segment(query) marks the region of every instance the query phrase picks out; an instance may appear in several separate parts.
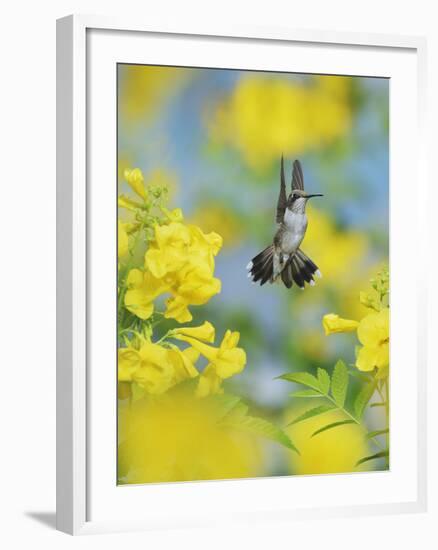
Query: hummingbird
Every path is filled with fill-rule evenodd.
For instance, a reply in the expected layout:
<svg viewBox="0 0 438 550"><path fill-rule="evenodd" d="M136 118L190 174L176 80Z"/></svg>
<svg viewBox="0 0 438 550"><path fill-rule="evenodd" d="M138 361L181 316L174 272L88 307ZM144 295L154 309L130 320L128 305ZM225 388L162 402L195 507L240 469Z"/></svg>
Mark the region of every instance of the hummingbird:
<svg viewBox="0 0 438 550"><path fill-rule="evenodd" d="M304 190L304 181L302 168L299 160L294 160L293 167L290 193L287 197L286 190L283 155L282 155L280 173L280 191L277 203L276 218L278 228L271 245L266 248L252 259L247 266L248 276L255 283L260 282L261 286L267 282L274 283L280 279L287 288L291 288L294 283L303 290L306 282L312 286L316 285L313 276L323 277L316 264L299 248L306 233L308 222L305 210L308 201L311 197L324 196L320 194L307 194Z"/></svg>

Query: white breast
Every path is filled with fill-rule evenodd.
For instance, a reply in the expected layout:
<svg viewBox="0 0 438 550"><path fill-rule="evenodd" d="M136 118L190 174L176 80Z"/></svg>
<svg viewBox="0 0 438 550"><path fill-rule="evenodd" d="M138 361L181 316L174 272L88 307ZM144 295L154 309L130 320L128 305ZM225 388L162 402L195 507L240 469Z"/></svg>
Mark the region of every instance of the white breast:
<svg viewBox="0 0 438 550"><path fill-rule="evenodd" d="M283 233L282 237L281 248L285 253L290 254L296 251L299 247L304 237L307 227L307 218L305 213L301 213L293 212L288 209L286 209L284 217L284 224L286 229Z"/></svg>

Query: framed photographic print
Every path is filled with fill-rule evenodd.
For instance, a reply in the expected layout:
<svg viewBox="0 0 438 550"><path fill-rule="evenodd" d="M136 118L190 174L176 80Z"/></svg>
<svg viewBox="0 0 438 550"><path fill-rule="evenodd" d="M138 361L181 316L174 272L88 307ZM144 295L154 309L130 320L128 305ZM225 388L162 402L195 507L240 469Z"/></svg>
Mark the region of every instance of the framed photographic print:
<svg viewBox="0 0 438 550"><path fill-rule="evenodd" d="M419 214L424 198L421 126L423 109L422 72L424 44L421 39L270 30L151 29L140 24L89 17L72 16L58 21L58 430L58 528L71 533L213 524L219 521L319 517L329 514L371 514L425 509L425 362L420 311L425 302L422 237L425 220Z"/></svg>

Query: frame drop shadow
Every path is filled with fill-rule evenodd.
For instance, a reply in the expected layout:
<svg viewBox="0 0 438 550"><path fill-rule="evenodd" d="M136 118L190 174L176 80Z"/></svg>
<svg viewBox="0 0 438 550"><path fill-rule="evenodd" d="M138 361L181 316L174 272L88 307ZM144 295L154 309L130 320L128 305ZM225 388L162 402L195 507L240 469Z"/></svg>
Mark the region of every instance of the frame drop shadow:
<svg viewBox="0 0 438 550"><path fill-rule="evenodd" d="M56 529L56 512L44 512L32 511L28 511L24 513L28 517L52 529Z"/></svg>

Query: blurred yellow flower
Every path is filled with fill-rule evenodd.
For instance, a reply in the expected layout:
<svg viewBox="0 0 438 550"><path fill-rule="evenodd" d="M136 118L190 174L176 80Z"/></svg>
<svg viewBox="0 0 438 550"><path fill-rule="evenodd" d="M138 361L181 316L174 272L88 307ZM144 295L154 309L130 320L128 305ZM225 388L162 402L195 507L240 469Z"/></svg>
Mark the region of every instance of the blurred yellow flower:
<svg viewBox="0 0 438 550"><path fill-rule="evenodd" d="M138 317L144 320L149 318L152 314L154 310L154 301L160 294L165 293L168 289L167 285L160 279L155 278L151 273L142 271L138 269L133 269L129 271L126 282L127 288L124 299L124 304L127 309Z"/></svg>
<svg viewBox="0 0 438 550"><path fill-rule="evenodd" d="M330 284L337 285L348 283L357 279L358 275L362 270L362 265L369 248L367 237L364 233L356 230L346 230L337 228L334 222L327 213L317 210L310 205L307 209L308 227L303 248L310 257L316 260L321 271Z"/></svg>
<svg viewBox="0 0 438 550"><path fill-rule="evenodd" d="M318 329L309 327L305 329L305 337L300 339L300 347L303 355L309 358L309 360L325 361L327 359L328 349L328 343L322 332ZM293 338L294 328L290 329L291 338Z"/></svg>
<svg viewBox="0 0 438 550"><path fill-rule="evenodd" d="M296 453L289 453L292 474L323 474L361 471L369 469L369 463L356 468L355 465L359 459L369 454L369 449L365 438L366 432L363 427L355 424L348 424L334 428L311 438L313 433L320 428L331 423L346 420L341 412L331 411L293 425L285 429L300 451L300 456ZM310 407L295 408L288 412L287 419L289 421L301 414Z"/></svg>
<svg viewBox="0 0 438 550"><path fill-rule="evenodd" d="M123 223L119 220L118 223L118 257L120 258L124 256L128 253L129 248L128 247L128 234L126 230L125 224Z"/></svg>
<svg viewBox="0 0 438 550"><path fill-rule="evenodd" d="M255 436L218 423L216 410L205 400L181 393L164 400L138 400L130 408L121 408L119 416L119 424L123 438L118 450L119 474L122 483L138 483L184 481L254 477L261 473L262 459L259 441Z"/></svg>
<svg viewBox="0 0 438 550"><path fill-rule="evenodd" d="M118 353L118 378L120 382L136 382L141 387L151 394L161 394L168 390L175 382L175 372L167 350L159 345L146 341L142 341L138 349L133 347L119 348Z"/></svg>
<svg viewBox="0 0 438 550"><path fill-rule="evenodd" d="M144 122L144 119L149 120L158 115L162 106L166 104L167 100L180 91L184 85L188 83L195 73L190 69L170 67L127 65L120 68L120 96L121 100L119 105L123 123Z"/></svg>
<svg viewBox="0 0 438 550"><path fill-rule="evenodd" d="M369 314L360 321L357 331L359 340L363 346L359 349L356 361L356 366L359 370L366 371L371 371L376 367L380 369L384 369L388 367L389 363L389 308L385 308L378 312Z"/></svg>
<svg viewBox="0 0 438 550"><path fill-rule="evenodd" d="M145 188L144 179L142 172L138 167L133 169L126 169L124 172L124 177L126 181L133 191L144 200L147 200L147 193Z"/></svg>
<svg viewBox="0 0 438 550"><path fill-rule="evenodd" d="M191 221L207 232L212 231L217 231L222 236L225 247L232 247L240 244L244 236L245 227L241 222L238 216L227 207L213 203L206 202L200 205L193 214Z"/></svg>
<svg viewBox="0 0 438 550"><path fill-rule="evenodd" d="M256 170L264 168L283 154L297 156L308 150L324 146L349 131L352 116L349 96L351 85L351 77L323 76L305 82L250 75L241 78L230 97L215 107L212 113L208 113L207 122L212 138L218 142L229 144L239 151L249 166Z"/></svg>
<svg viewBox="0 0 438 550"><path fill-rule="evenodd" d="M339 315L333 314L332 313L324 315L323 320L323 325L326 336L334 333L355 331L359 324L357 321L340 318Z"/></svg>

